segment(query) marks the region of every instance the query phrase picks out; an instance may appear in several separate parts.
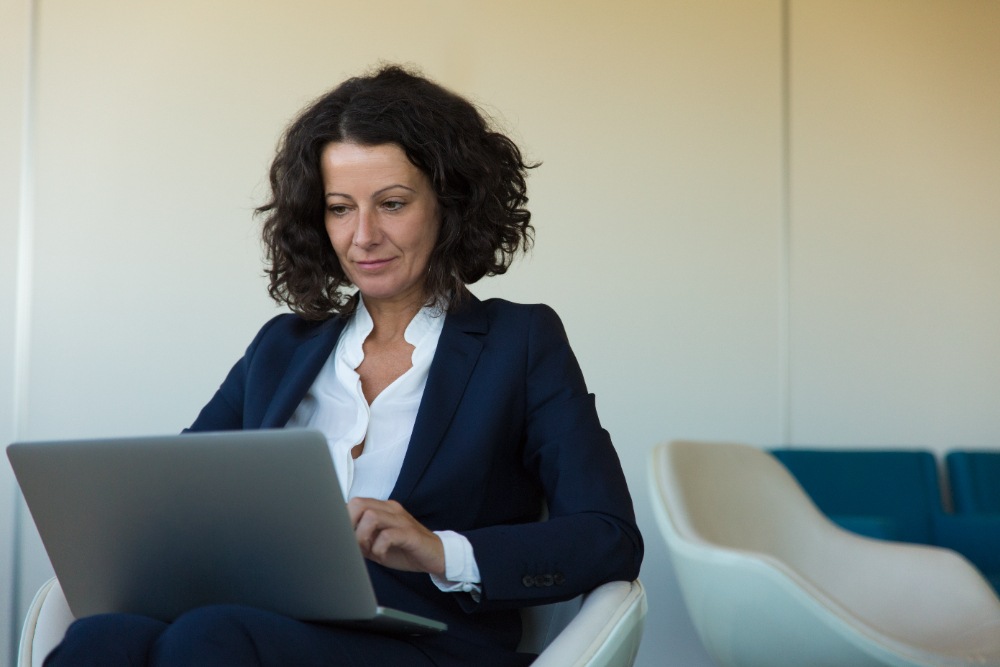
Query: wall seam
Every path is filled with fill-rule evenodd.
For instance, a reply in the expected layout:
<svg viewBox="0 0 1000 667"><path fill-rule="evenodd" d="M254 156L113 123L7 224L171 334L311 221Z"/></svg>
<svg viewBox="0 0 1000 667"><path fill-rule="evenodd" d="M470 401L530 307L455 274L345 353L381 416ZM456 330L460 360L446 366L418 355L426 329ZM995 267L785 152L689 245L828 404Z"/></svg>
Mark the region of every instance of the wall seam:
<svg viewBox="0 0 1000 667"><path fill-rule="evenodd" d="M792 390L791 315L792 269L791 244L792 224L791 113L791 0L782 0L781 5L781 208L779 300L779 388L780 433L783 445L792 444Z"/></svg>
<svg viewBox="0 0 1000 667"><path fill-rule="evenodd" d="M27 37L25 67L20 165L19 206L17 228L18 239L15 302L13 412L13 433L15 440L25 439L29 404L31 314L34 261L35 199L35 166L34 162L38 26L38 0L27 0ZM10 633L11 639L11 666L16 664L20 638L21 610L23 532L26 520L26 510L19 488L15 484L14 497L12 548Z"/></svg>

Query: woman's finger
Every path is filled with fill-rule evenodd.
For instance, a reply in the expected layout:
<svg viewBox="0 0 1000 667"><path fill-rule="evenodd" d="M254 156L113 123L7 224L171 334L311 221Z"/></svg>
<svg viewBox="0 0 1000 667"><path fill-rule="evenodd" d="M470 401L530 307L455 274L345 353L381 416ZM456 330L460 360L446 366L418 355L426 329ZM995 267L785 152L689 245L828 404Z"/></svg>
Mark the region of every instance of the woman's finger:
<svg viewBox="0 0 1000 667"><path fill-rule="evenodd" d="M397 569L411 571L420 571L443 575L445 566L443 548L440 538L414 518L397 502L354 497L348 504L349 513L355 529L355 534L364 556L380 564Z"/></svg>

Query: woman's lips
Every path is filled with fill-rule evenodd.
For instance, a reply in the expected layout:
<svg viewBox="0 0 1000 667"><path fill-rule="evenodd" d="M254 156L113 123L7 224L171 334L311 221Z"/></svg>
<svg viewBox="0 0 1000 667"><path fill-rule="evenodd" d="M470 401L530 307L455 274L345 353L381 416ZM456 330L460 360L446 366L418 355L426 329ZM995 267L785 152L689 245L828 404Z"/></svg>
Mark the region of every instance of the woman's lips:
<svg viewBox="0 0 1000 667"><path fill-rule="evenodd" d="M357 261L354 263L361 269L365 271L376 271L386 266L392 262L394 258L389 258L385 259Z"/></svg>

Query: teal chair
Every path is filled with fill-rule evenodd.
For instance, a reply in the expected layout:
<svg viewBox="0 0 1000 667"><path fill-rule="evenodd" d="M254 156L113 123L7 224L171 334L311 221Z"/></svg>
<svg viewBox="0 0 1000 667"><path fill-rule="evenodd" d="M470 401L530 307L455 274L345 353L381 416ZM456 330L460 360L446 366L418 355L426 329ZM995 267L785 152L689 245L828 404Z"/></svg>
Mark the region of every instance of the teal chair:
<svg viewBox="0 0 1000 667"><path fill-rule="evenodd" d="M980 570L998 592L1000 592L1000 450L953 450L946 455L945 460L955 513L940 518L936 527L937 538L940 543L962 553Z"/></svg>
<svg viewBox="0 0 1000 667"><path fill-rule="evenodd" d="M946 458L955 511L946 513L940 485L937 460L932 452L921 450L896 450L796 448L773 449L772 454L789 470L820 510L842 528L861 535L885 540L939 546L958 552L974 565L996 591L1000 592L1000 452L952 452Z"/></svg>
<svg viewBox="0 0 1000 667"><path fill-rule="evenodd" d="M934 544L936 522L944 512L936 459L930 451L904 450L805 449L788 447L776 449L771 452L793 475L823 513L843 528L869 537L922 544Z"/></svg>
<svg viewBox="0 0 1000 667"><path fill-rule="evenodd" d="M1000 514L1000 450L955 450L948 453L945 458L955 511L962 514L971 513L979 513Z"/></svg>

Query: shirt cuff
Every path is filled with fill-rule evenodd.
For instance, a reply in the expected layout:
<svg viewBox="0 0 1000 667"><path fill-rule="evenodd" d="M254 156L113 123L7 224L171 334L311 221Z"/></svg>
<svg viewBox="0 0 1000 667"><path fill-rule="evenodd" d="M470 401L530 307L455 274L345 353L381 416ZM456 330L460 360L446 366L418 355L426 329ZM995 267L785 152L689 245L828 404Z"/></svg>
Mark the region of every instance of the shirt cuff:
<svg viewBox="0 0 1000 667"><path fill-rule="evenodd" d="M479 570L474 555L472 546L466 537L453 531L434 531L441 540L444 548L445 566L445 576L430 575L433 582L439 589L445 592L465 592L477 597L481 591L481 580Z"/></svg>

